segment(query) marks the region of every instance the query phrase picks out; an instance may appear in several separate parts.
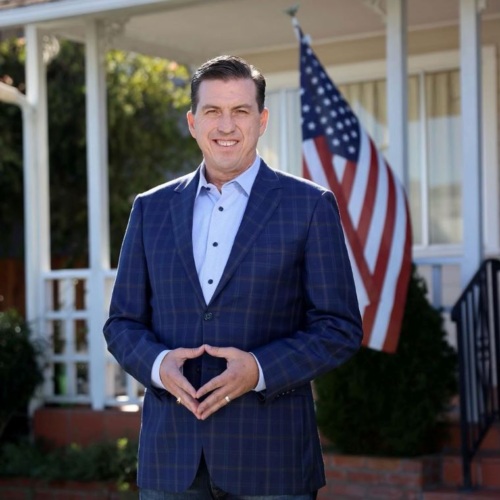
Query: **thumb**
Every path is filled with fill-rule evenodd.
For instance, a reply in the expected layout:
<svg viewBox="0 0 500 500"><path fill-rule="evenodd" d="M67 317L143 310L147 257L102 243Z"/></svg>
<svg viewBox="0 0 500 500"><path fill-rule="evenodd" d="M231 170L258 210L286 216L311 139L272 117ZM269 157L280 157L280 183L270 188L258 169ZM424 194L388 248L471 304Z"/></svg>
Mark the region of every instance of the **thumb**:
<svg viewBox="0 0 500 500"><path fill-rule="evenodd" d="M206 346L202 345L201 346L194 348L186 348L183 353L185 359L193 359L198 357L202 355L205 351L205 347Z"/></svg>
<svg viewBox="0 0 500 500"><path fill-rule="evenodd" d="M221 358L225 358L227 359L229 357L231 348L217 347L211 346L206 344L204 347L205 347L205 351L211 356Z"/></svg>

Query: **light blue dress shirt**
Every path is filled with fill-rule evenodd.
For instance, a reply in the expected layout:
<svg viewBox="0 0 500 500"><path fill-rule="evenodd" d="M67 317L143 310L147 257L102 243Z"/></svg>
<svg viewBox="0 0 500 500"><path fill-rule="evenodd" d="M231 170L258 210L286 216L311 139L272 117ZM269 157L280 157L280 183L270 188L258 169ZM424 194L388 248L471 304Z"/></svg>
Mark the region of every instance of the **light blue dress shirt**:
<svg viewBox="0 0 500 500"><path fill-rule="evenodd" d="M252 165L240 175L223 185L220 193L217 187L206 180L204 165L202 166L194 205L192 235L194 259L205 301L208 305L221 278L232 248L237 233L243 217L254 182L259 170L261 159L258 155ZM169 350L165 350L157 356L152 369L152 381L155 386L163 388L159 371L162 360ZM259 370L259 381L254 391L262 391L266 388L261 366L255 357Z"/></svg>

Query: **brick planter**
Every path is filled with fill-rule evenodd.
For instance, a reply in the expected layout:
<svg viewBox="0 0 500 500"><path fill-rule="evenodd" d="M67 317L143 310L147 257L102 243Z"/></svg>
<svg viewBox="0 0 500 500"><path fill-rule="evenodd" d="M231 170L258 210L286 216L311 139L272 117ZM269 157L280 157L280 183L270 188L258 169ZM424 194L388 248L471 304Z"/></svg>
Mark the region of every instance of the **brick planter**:
<svg viewBox="0 0 500 500"><path fill-rule="evenodd" d="M441 456L420 457L411 459L403 458L383 458L330 454L326 453L324 457L327 480L327 485L319 491L318 500L327 500L335 498L348 499L391 499L406 500L422 498L422 492L427 489L431 489L440 483L441 473Z"/></svg>
<svg viewBox="0 0 500 500"><path fill-rule="evenodd" d="M34 436L56 446L67 446L74 443L83 446L97 442L112 441L124 437L134 440L138 439L140 424L140 412L125 412L114 409L108 409L96 412L88 407L76 407L58 408L44 407L35 411L33 419Z"/></svg>
<svg viewBox="0 0 500 500"><path fill-rule="evenodd" d="M338 455L325 453L324 457L327 477L327 485L319 491L318 500L343 499L391 499L406 500L423 498L423 492L439 484L441 469L440 456L409 459L396 459ZM65 481L49 482L39 480L0 478L0 499L5 500L21 500L28 499L59 500L130 500L138 498L137 492L118 492L114 483Z"/></svg>
<svg viewBox="0 0 500 500"><path fill-rule="evenodd" d="M405 500L423 498L423 492L434 488L440 484L442 479L442 459L440 455L407 459L383 458L341 455L325 452L324 457L327 480L327 485L319 491L318 500L343 499L398 499ZM77 443L84 446L97 441L113 440L124 436L137 440L140 423L140 412L127 413L114 410L93 411L88 408L74 407L72 408L43 408L36 411L34 417L34 431L37 438L43 438L56 446L62 446ZM112 499L125 498L112 489L112 485L89 483L67 483L49 484L41 482L28 481L8 493L4 488L7 480L0 478L0 499L10 500L36 498L66 500L107 498ZM322 442L326 449L328 443Z"/></svg>
<svg viewBox="0 0 500 500"><path fill-rule="evenodd" d="M137 499L138 495L136 491L124 492L117 491L116 485L112 483L100 482L57 481L51 482L40 480L13 478L0 478L0 498L3 500L23 500L27 499L60 500L128 500Z"/></svg>

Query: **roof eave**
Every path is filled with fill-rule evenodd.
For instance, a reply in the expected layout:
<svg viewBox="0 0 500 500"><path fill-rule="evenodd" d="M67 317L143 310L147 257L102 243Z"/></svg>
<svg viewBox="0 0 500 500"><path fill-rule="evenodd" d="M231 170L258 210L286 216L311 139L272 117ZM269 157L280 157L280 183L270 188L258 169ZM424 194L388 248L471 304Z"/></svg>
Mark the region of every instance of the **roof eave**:
<svg viewBox="0 0 500 500"><path fill-rule="evenodd" d="M10 9L3 11L0 17L0 28L9 28L60 20L75 17L96 15L118 11L131 10L157 7L162 4L176 4L179 0L87 0L83 2L80 0L66 0L58 2L53 2L15 8Z"/></svg>

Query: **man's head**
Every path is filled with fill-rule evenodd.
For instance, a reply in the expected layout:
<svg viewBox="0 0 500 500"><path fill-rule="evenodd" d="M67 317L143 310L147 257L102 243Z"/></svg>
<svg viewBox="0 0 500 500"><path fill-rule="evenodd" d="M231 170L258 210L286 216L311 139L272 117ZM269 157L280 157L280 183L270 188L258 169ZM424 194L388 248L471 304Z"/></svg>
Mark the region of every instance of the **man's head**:
<svg viewBox="0 0 500 500"><path fill-rule="evenodd" d="M189 130L197 142L203 154L207 179L220 189L223 184L233 179L250 167L256 158L258 140L267 127L268 111L264 106L265 79L258 71L240 58L229 56L221 56L202 65L192 78L192 108L187 114Z"/></svg>
<svg viewBox="0 0 500 500"><path fill-rule="evenodd" d="M212 59L201 65L194 74L191 80L191 112L196 113L199 100L199 88L201 83L206 80L221 80L226 81L234 79L250 79L254 82L256 89L256 98L259 112L263 111L265 103L265 96L266 82L264 77L260 71L256 68L237 56L224 55Z"/></svg>

